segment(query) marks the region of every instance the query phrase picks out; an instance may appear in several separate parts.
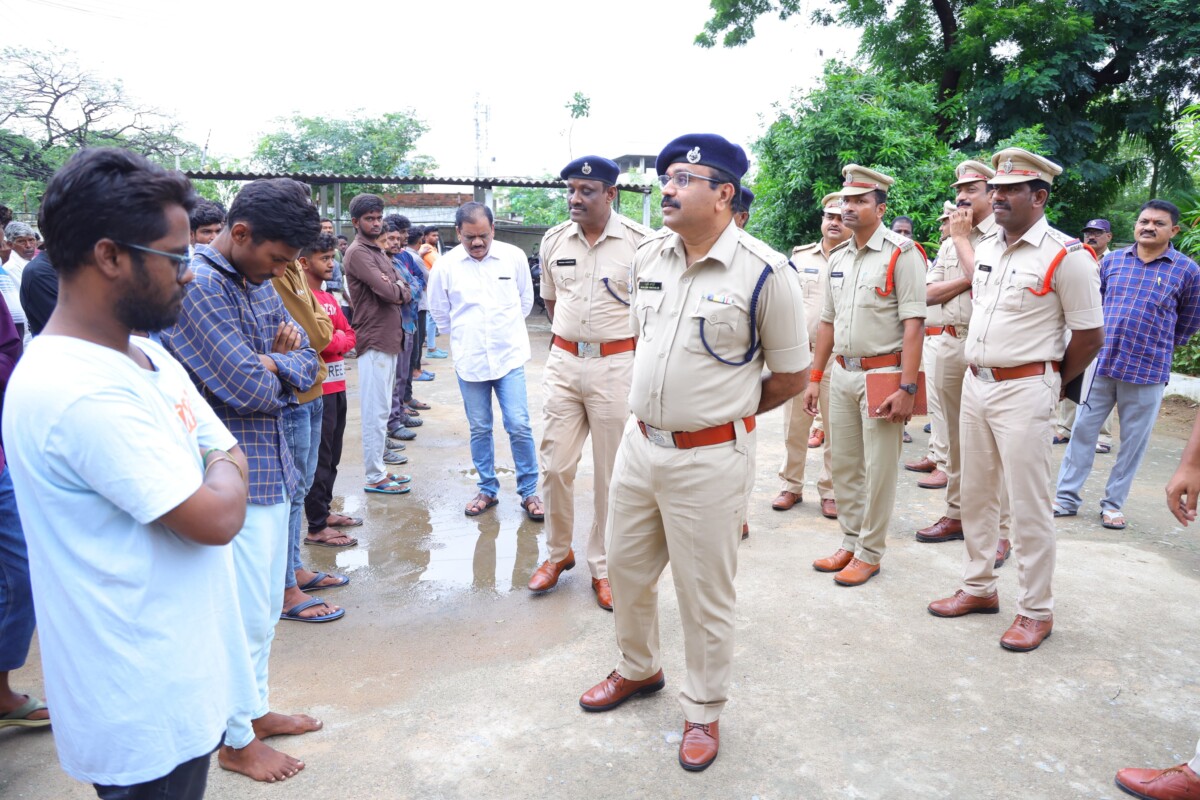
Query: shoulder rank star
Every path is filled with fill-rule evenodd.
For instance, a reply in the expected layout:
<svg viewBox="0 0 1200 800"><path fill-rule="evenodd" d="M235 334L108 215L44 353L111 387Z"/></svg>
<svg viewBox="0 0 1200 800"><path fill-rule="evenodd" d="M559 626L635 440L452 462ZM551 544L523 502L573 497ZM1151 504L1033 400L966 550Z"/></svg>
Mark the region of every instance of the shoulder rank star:
<svg viewBox="0 0 1200 800"><path fill-rule="evenodd" d="M694 164L698 163L701 157L699 145L689 150L686 156L688 163Z"/></svg>
<svg viewBox="0 0 1200 800"><path fill-rule="evenodd" d="M587 161L582 165L581 172L585 175L591 175L592 169Z"/></svg>

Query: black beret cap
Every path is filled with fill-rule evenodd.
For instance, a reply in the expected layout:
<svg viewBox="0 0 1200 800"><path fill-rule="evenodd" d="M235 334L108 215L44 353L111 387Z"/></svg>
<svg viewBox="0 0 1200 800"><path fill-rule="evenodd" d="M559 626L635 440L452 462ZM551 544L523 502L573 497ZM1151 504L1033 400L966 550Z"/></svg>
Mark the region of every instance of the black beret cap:
<svg viewBox="0 0 1200 800"><path fill-rule="evenodd" d="M663 175L670 165L677 163L697 164L723 170L732 174L739 182L748 169L748 160L743 148L716 134L686 134L675 139L662 150L657 158L655 167L658 174Z"/></svg>
<svg viewBox="0 0 1200 800"><path fill-rule="evenodd" d="M616 163L609 159L593 155L582 157L571 162L560 171L560 176L564 181L574 178L600 181L609 185L615 185L620 174L620 168Z"/></svg>

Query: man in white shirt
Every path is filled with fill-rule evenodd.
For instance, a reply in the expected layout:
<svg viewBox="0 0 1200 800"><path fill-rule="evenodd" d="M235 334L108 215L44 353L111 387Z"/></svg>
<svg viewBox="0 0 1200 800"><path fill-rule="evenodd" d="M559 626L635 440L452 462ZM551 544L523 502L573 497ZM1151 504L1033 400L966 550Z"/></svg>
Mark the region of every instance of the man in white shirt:
<svg viewBox="0 0 1200 800"><path fill-rule="evenodd" d="M130 330L158 331L172 324L180 312L184 285L194 277L188 267L188 211L197 200L187 180L127 151L107 148L79 152L49 181L39 221L50 242L63 291L43 333L29 347L7 386L3 432L20 514L25 528L47 696L53 708L55 741L61 765L73 778L93 783L100 798L148 797L197 800L204 795L210 756L221 740L229 716L257 705L249 654L239 615L231 546L246 517L248 464L236 441L195 388L180 364L158 345ZM105 207L120 207L120 215L101 213Z"/></svg>
<svg viewBox="0 0 1200 800"><path fill-rule="evenodd" d="M494 240L493 212L484 204L469 202L458 208L455 222L460 244L439 259L437 268L432 270L429 291L430 311L438 329L449 332L457 377L470 428L471 455L478 474L478 494L466 505L465 514L475 516L497 504L499 485L494 466L492 393L497 397L513 455L518 489L526 514L534 521L544 520L544 506L536 493L538 478L536 451L530 426L524 367L531 354L525 319L533 307L533 294L527 258L518 247Z"/></svg>

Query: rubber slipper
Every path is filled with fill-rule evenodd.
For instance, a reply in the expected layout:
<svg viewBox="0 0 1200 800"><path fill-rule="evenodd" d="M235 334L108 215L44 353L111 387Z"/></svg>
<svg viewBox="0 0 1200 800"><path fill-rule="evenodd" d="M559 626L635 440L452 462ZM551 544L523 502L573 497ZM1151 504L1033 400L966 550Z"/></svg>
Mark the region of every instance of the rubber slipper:
<svg viewBox="0 0 1200 800"><path fill-rule="evenodd" d="M544 509L544 505L536 495L531 495L523 500L521 504L530 520L537 522L544 521L544 513L534 513L531 509L532 501L536 500Z"/></svg>
<svg viewBox="0 0 1200 800"><path fill-rule="evenodd" d="M464 511L465 515L471 517L477 516L498 504L498 499L480 492L472 501L470 501ZM480 498L486 498L485 505L477 509L472 509L472 506L475 505Z"/></svg>
<svg viewBox="0 0 1200 800"><path fill-rule="evenodd" d="M1057 445L1061 445L1066 444L1070 442L1070 436L1059 436L1055 435L1052 440L1052 444Z"/></svg>
<svg viewBox="0 0 1200 800"><path fill-rule="evenodd" d="M403 485L411 482L411 476L389 473L387 478L392 482Z"/></svg>
<svg viewBox="0 0 1200 800"><path fill-rule="evenodd" d="M1112 512L1104 510L1101 514L1102 527L1115 530L1121 530L1127 528L1127 523L1122 512L1118 511Z"/></svg>
<svg viewBox="0 0 1200 800"><path fill-rule="evenodd" d="M1056 504L1053 507L1053 517L1072 517L1078 515L1073 511L1068 511Z"/></svg>
<svg viewBox="0 0 1200 800"><path fill-rule="evenodd" d="M304 585L299 587L301 591L307 591L311 589L326 589L335 588L347 585L350 581L349 576L339 575L335 575L331 576L323 572L317 572L314 578ZM338 583L323 585L319 585L321 581L329 577L335 577L340 579Z"/></svg>
<svg viewBox="0 0 1200 800"><path fill-rule="evenodd" d="M28 695L25 703L7 714L0 716L0 728L9 727L27 727L31 728L51 726L51 719L26 719L30 714L47 708L46 704L38 698Z"/></svg>
<svg viewBox="0 0 1200 800"><path fill-rule="evenodd" d="M1111 445L1101 443L1096 445L1095 452L1098 454L1110 454L1112 449Z"/></svg>
<svg viewBox="0 0 1200 800"><path fill-rule="evenodd" d="M418 410L428 410L432 407L430 405L421 401L414 400L410 405L411 408Z"/></svg>
<svg viewBox="0 0 1200 800"><path fill-rule="evenodd" d="M304 542L306 545L331 548L338 548L351 547L358 544L358 539L351 537L343 537L349 539L349 543L340 544L336 544L326 540L312 539L306 536Z"/></svg>
<svg viewBox="0 0 1200 800"><path fill-rule="evenodd" d="M327 605L321 598L313 597L308 600L283 611L280 616L280 620L290 620L309 623L320 623L332 621L339 619L345 615L345 609L338 609L327 614L314 617L306 617L300 616L301 612L318 605Z"/></svg>
<svg viewBox="0 0 1200 800"><path fill-rule="evenodd" d="M411 488L393 481L390 481L380 486L372 485L368 485L364 487L364 492L371 493L379 493L391 495L395 495L404 494L410 492Z"/></svg>
<svg viewBox="0 0 1200 800"><path fill-rule="evenodd" d="M341 528L344 527L355 527L363 525L363 519L337 514L330 514L327 518L326 523L327 527Z"/></svg>

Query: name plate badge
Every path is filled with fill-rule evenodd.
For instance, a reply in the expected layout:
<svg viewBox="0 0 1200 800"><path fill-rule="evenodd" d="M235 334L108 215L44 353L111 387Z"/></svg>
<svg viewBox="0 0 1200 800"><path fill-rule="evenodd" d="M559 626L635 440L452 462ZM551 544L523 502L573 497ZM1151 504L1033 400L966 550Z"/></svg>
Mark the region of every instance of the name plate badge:
<svg viewBox="0 0 1200 800"><path fill-rule="evenodd" d="M648 281L640 280L638 283L638 290L645 290L662 291L662 283L655 281Z"/></svg>

